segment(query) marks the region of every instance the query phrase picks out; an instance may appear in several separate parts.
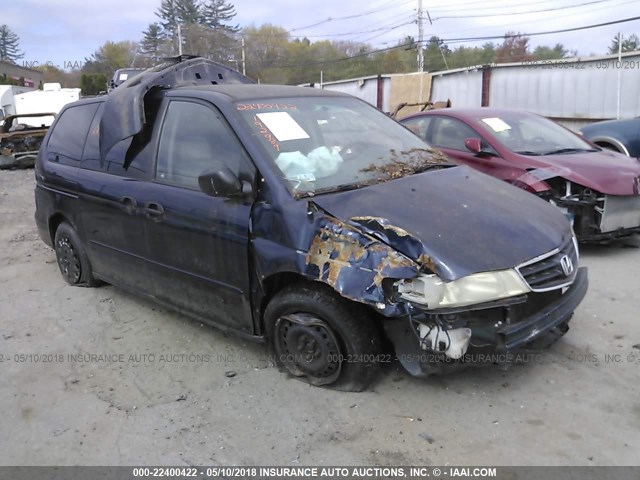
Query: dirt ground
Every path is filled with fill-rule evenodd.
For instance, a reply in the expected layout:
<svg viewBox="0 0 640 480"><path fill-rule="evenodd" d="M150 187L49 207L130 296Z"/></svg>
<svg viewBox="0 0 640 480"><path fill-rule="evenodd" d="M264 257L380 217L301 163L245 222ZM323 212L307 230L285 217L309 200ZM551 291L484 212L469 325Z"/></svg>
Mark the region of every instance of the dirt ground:
<svg viewBox="0 0 640 480"><path fill-rule="evenodd" d="M33 171L0 171L0 406L0 465L129 465L133 464L268 465L635 465L640 451L640 330L638 286L639 249L625 243L583 249L582 262L590 268L590 291L573 318L570 332L538 361L504 370L499 368L478 369L420 381L404 373L397 363L388 365L370 391L353 394L311 387L280 374L270 361L266 347L239 340L109 286L92 289L68 287L59 274L53 251L39 240L34 223Z"/></svg>

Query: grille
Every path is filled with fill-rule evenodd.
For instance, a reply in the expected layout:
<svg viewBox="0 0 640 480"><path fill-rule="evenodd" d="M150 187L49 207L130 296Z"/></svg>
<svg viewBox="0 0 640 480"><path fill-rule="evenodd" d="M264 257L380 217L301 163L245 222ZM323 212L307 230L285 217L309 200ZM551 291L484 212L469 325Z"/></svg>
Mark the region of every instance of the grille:
<svg viewBox="0 0 640 480"><path fill-rule="evenodd" d="M517 267L518 271L532 290L533 291L545 291L559 288L570 285L574 281L578 266L578 253L573 239L571 239L559 249L554 250L542 256L529 261Z"/></svg>

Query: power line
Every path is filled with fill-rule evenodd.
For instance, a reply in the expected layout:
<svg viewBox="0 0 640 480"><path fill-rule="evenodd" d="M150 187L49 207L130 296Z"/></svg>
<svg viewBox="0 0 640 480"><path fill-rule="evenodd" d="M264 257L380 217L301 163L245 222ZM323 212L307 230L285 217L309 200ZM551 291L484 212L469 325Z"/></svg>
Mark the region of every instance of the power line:
<svg viewBox="0 0 640 480"><path fill-rule="evenodd" d="M389 28L386 27L367 30L356 32L346 32L331 34L302 35L294 35L294 37L312 38L325 37L336 37L353 35L377 32L385 30L389 30L397 28L401 26L412 24L416 21L412 20L396 26ZM240 36L249 37L281 38L288 38L292 36L289 33L285 34L279 34L239 33Z"/></svg>
<svg viewBox="0 0 640 480"><path fill-rule="evenodd" d="M584 30L634 21L640 19L640 16L628 18L595 24L585 26L563 29L539 32L516 34L509 35L491 36L470 37L462 38L453 38L447 39L441 38L440 41L448 43L453 43L471 41L477 41L497 39L504 39L522 37L528 37L544 35L577 31Z"/></svg>
<svg viewBox="0 0 640 480"><path fill-rule="evenodd" d="M513 22L506 24L486 26L460 29L456 27L455 32L443 32L438 35L458 34L465 32L470 32L489 29L494 30L498 28L505 28L509 30L513 30L515 26L538 24L543 20L537 19L533 20ZM587 12L591 14L596 11L608 9L632 3L636 3L638 0L629 0L613 6L594 7ZM586 13L579 13L575 16L584 15ZM621 1L619 0L611 0L614 1Z"/></svg>
<svg viewBox="0 0 640 480"><path fill-rule="evenodd" d="M538 36L584 30L634 21L640 20L640 16L628 18L595 24L578 27L539 32L526 33L510 35L502 35L477 37L440 39L444 42L450 43L480 41L484 40L501 39ZM282 65L273 65L277 68L296 68L332 64L385 52L397 49L415 46L415 43L405 43L394 46L354 55L337 59L298 64Z"/></svg>
<svg viewBox="0 0 640 480"><path fill-rule="evenodd" d="M478 18L491 17L508 16L529 14L555 11L575 8L612 1L610 0L594 0L574 5L562 6L551 8L518 12L512 12L492 14L475 14L455 15L435 17L432 20L467 18Z"/></svg>
<svg viewBox="0 0 640 480"><path fill-rule="evenodd" d="M388 31L385 31L366 38L365 39L357 40L357 43L361 43L365 44L374 39L386 34L389 31L394 30L403 26L405 26L405 24L400 24L402 25L398 25L391 27L389 27ZM409 23L415 23L413 21Z"/></svg>
<svg viewBox="0 0 640 480"><path fill-rule="evenodd" d="M380 23L384 24L379 26L382 27L389 28L389 30L394 30L405 24L399 25L398 26L398 22L402 22L415 23L415 14L412 13L408 15L406 13L403 14L401 19L395 18L390 22L386 21ZM365 34L359 34L350 40L356 41L362 43L366 43L372 39L388 33L385 31L366 38L362 38Z"/></svg>
<svg viewBox="0 0 640 480"><path fill-rule="evenodd" d="M433 6L429 8L429 11L435 13L446 13L464 11L477 11L500 10L505 10L504 0L501 5L486 6L480 7L474 7L479 4L476 0L475 1L467 2L455 4L449 4L437 6ZM529 7L545 4L556 4L558 0L540 0L542 1L518 3L517 4L509 3L508 8ZM469 6L474 6L473 8L469 8Z"/></svg>
<svg viewBox="0 0 640 480"><path fill-rule="evenodd" d="M410 13L404 12L400 14L392 16L380 21L374 22L368 25L368 27L388 27L393 25L398 22L403 21L413 20L415 17L415 13ZM359 37L365 36L361 34L354 36L354 40L357 40L358 36ZM361 40L362 42L366 42L368 40ZM373 37L380 36L378 34Z"/></svg>
<svg viewBox="0 0 640 480"><path fill-rule="evenodd" d="M308 29L327 23L334 21L338 21L356 18L358 18L382 11L386 10L390 4L397 3L399 0L390 0L376 9L370 10L359 14L355 14L339 17L329 17L326 19L306 26L294 28L289 30L291 32ZM412 0L400 0L402 3L393 7L394 8L403 4L407 3Z"/></svg>

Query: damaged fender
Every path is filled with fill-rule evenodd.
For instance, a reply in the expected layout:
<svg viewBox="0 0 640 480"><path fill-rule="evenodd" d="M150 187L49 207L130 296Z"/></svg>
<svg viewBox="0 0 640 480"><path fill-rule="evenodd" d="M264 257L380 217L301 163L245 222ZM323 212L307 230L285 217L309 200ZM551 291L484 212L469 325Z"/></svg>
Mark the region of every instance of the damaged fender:
<svg viewBox="0 0 640 480"><path fill-rule="evenodd" d="M349 225L326 215L320 223L320 229L313 239L305 258L306 275L317 280L327 283L343 296L352 300L372 305L385 316L406 315L408 306L403 303L397 304L389 303L390 291L385 292L384 280L410 278L418 276L419 266L409 258L382 242Z"/></svg>

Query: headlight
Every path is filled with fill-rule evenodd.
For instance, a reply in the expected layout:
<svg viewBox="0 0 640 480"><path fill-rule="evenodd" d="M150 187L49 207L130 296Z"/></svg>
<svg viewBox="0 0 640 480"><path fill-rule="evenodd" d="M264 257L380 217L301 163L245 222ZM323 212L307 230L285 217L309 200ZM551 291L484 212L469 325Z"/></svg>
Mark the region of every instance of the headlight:
<svg viewBox="0 0 640 480"><path fill-rule="evenodd" d="M435 274L427 275L423 274L415 278L402 280L395 283L398 292L404 300L426 306L430 309L435 309L465 306L497 300L530 292L529 288L517 272L512 269L498 271L477 273L446 283Z"/></svg>

